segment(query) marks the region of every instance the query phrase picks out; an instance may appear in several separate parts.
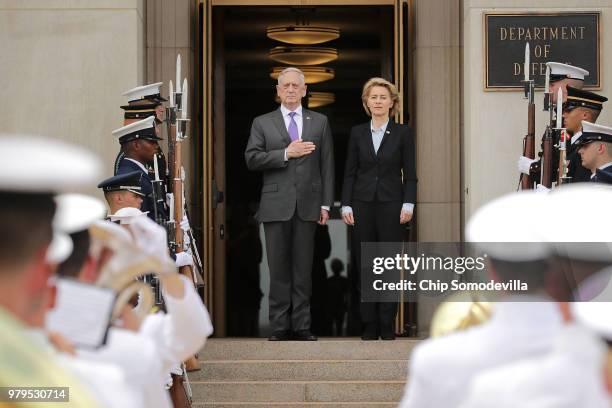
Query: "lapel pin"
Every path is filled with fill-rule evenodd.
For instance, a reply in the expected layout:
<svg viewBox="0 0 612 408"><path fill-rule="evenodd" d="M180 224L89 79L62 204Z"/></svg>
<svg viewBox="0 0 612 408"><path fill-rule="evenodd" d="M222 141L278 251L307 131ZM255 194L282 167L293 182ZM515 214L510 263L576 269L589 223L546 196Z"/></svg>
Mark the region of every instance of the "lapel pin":
<svg viewBox="0 0 612 408"><path fill-rule="evenodd" d="M308 116L305 118L308 120L312 119Z"/></svg>
<svg viewBox="0 0 612 408"><path fill-rule="evenodd" d="M388 130L384 133L389 134L390 134L390 131Z"/></svg>

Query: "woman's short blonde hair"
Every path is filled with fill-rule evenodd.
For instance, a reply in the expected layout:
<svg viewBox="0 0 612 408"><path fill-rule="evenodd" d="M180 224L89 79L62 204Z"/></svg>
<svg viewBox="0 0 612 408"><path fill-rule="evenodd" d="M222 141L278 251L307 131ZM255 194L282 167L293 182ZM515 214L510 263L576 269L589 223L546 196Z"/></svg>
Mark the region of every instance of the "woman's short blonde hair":
<svg viewBox="0 0 612 408"><path fill-rule="evenodd" d="M362 95L362 103L365 110L368 115L371 116L371 112L367 106L367 100L372 88L376 86L383 87L389 91L393 104L391 108L389 113L391 117L395 115L399 110L400 104L399 94L395 85L383 78L375 77L369 79L365 84L363 88Z"/></svg>

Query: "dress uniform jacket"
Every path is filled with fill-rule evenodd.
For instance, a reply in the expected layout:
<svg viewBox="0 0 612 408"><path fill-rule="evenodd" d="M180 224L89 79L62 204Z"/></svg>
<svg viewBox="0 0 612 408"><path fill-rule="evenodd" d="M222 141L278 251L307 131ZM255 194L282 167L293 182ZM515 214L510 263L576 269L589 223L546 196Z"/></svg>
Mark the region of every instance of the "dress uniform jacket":
<svg viewBox="0 0 612 408"><path fill-rule="evenodd" d="M591 179L592 182L604 183L607 184L612 184L612 166L609 166L603 169L604 170L597 169L595 174Z"/></svg>
<svg viewBox="0 0 612 408"><path fill-rule="evenodd" d="M505 302L497 303L490 321L483 324L464 331L425 341L415 348L410 359L409 380L400 408L430 408L458 407L466 395L466 391L473 377L484 370L512 362L522 358L540 355L550 350L554 338L562 326L562 318L556 302L527 302L518 300L514 302Z"/></svg>
<svg viewBox="0 0 612 408"><path fill-rule="evenodd" d="M585 329L576 325L572 325L563 328L555 340L554 347L550 354L540 358L530 358L517 363L482 372L474 379L468 396L461 408L516 408L575 408L579 407L598 408L612 408L612 398L605 390L602 365L605 359L606 348L603 342Z"/></svg>

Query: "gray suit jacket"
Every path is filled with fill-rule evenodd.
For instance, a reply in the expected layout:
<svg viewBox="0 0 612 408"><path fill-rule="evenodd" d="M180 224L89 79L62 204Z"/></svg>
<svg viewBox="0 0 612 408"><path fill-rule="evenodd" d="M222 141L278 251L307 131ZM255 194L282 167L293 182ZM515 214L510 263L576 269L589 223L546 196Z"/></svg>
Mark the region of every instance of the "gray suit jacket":
<svg viewBox="0 0 612 408"><path fill-rule="evenodd" d="M302 141L312 141L316 146L315 151L308 155L297 159L284 160L284 151L291 142L280 109L260 116L254 119L245 153L245 157L248 168L253 171L263 171L263 182L260 205L257 218L261 222L286 221L292 217L296 208L300 218L305 221L315 221L319 219L321 206L332 206L334 195L334 179L333 141L330 127L326 116L303 108L303 122Z"/></svg>

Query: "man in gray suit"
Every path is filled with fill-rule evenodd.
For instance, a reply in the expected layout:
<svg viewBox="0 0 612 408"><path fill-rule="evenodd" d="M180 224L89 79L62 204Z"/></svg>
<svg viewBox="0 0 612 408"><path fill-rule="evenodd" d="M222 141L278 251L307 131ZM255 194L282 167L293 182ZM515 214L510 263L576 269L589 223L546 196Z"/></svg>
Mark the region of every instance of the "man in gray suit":
<svg viewBox="0 0 612 408"><path fill-rule="evenodd" d="M303 108L300 101L306 94L304 74L297 68L286 68L278 77L277 93L281 101L281 108L254 119L245 155L248 168L253 171L263 171L263 184L258 219L264 226L268 264L270 273L269 316L273 333L268 340L275 341L292 339L313 341L318 339L310 332L310 306L312 261L316 223L326 224L334 196L334 175L333 144L331 130L326 116Z"/></svg>

